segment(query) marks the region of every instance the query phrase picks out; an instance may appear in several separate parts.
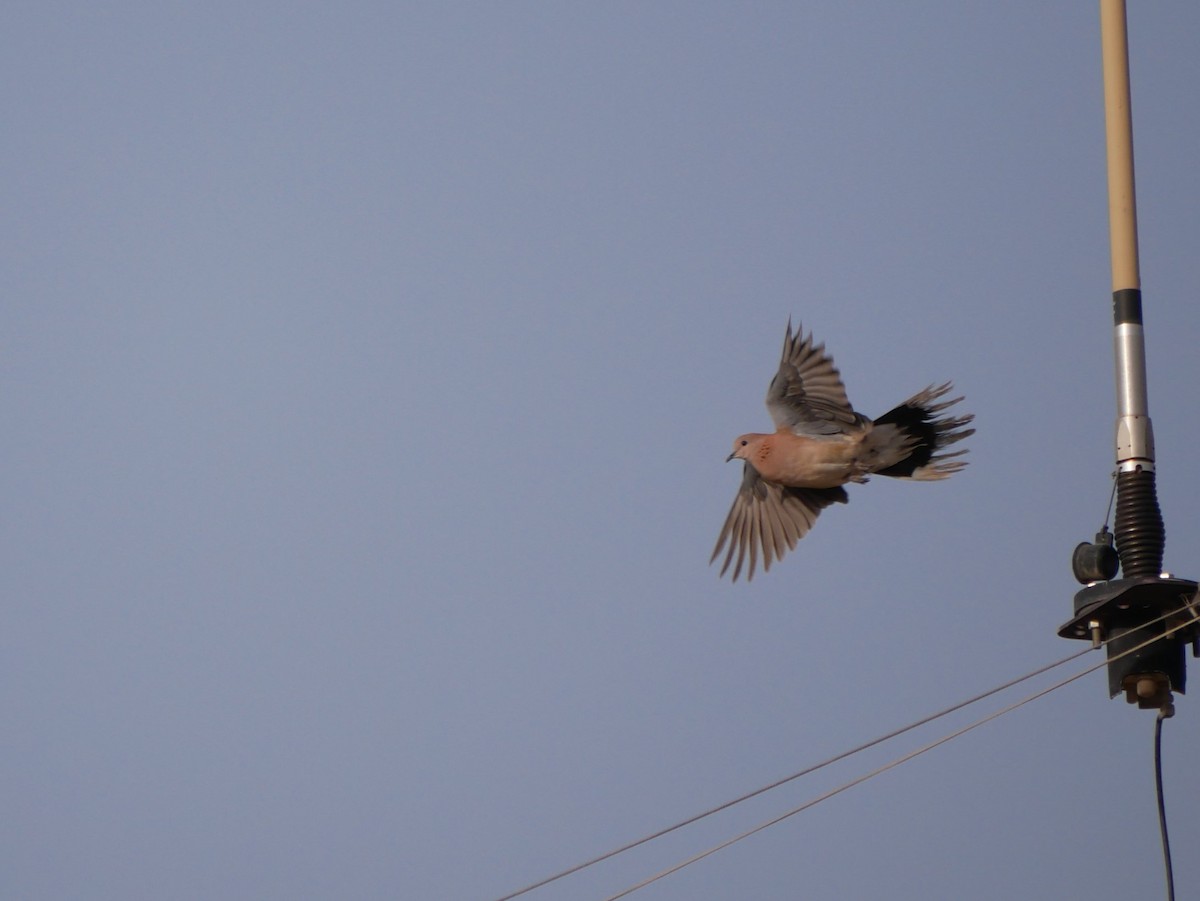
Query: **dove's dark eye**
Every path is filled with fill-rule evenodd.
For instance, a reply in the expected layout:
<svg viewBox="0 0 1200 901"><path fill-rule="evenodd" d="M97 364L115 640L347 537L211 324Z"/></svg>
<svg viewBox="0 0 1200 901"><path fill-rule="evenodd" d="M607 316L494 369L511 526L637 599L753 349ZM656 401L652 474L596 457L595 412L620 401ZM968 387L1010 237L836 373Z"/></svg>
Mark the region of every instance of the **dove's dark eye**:
<svg viewBox="0 0 1200 901"><path fill-rule="evenodd" d="M748 444L748 440L743 440L739 443L741 443L741 446L747 446Z"/></svg>

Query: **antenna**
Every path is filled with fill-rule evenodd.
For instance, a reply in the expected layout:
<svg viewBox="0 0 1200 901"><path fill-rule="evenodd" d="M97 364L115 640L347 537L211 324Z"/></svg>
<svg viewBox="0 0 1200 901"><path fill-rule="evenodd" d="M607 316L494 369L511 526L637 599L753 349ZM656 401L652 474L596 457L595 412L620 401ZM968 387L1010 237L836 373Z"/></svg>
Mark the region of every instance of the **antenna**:
<svg viewBox="0 0 1200 901"><path fill-rule="evenodd" d="M1075 578L1086 586L1074 598L1074 617L1057 631L1062 638L1090 639L1095 646L1108 638L1110 697L1124 691L1127 701L1146 709L1164 709L1171 704L1171 691L1186 691L1185 642L1191 641L1194 656L1200 656L1200 622L1187 605L1196 598L1198 583L1162 572L1165 532L1156 492L1154 442L1148 406L1138 249L1125 0L1100 0L1112 274L1117 415L1116 428L1116 516L1111 536L1104 526L1093 541L1076 547L1072 562ZM1119 655L1158 635L1167 637L1127 656ZM1168 630L1190 621L1191 625L1167 636ZM1119 565L1123 577L1114 580Z"/></svg>

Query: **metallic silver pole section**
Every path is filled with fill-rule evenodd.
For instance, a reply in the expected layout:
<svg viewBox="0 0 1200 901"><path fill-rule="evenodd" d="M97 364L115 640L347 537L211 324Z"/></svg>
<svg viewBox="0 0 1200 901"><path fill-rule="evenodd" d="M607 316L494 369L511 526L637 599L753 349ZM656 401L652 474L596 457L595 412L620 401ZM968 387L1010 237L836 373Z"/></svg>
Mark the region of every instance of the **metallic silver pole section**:
<svg viewBox="0 0 1200 901"><path fill-rule="evenodd" d="M1141 309L1127 32L1125 0L1101 0L1101 34L1106 128L1112 280L1114 302L1117 405L1116 450L1119 471L1154 471L1154 451L1152 429L1148 411L1144 340Z"/></svg>

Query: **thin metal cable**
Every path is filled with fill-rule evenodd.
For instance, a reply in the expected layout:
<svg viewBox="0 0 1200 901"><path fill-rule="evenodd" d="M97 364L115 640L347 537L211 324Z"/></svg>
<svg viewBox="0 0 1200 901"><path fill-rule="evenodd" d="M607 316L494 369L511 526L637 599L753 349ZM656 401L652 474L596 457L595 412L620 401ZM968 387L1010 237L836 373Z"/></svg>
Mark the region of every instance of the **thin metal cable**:
<svg viewBox="0 0 1200 901"><path fill-rule="evenodd" d="M689 858L618 893L607 897L604 901L615 901L659 880L809 808L967 733L1024 705L1040 698L1124 657L1137 652L1191 625L1190 621L1169 627L1162 633L1016 702L890 762L862 776L856 778L774 818ZM1151 625L1187 610L1195 614L1190 602L1175 610L1165 614L1145 625Z"/></svg>
<svg viewBox="0 0 1200 901"><path fill-rule="evenodd" d="M1163 720L1174 713L1173 704L1168 700L1157 716L1155 727L1154 750L1155 779L1160 830L1163 851L1167 890L1167 901L1174 901L1175 897L1172 865L1166 817L1162 777L1161 740Z"/></svg>
<svg viewBox="0 0 1200 901"><path fill-rule="evenodd" d="M561 871L499 898L495 901L508 901L604 861L750 799L920 727L1078 658L1091 651L1090 646L1075 653L904 726L741 796L704 811L598 856Z"/></svg>
<svg viewBox="0 0 1200 901"><path fill-rule="evenodd" d="M1106 511L1102 531L1107 531L1109 522L1111 516L1117 490L1117 471L1111 473L1112 485L1112 489L1110 493L1110 497Z"/></svg>

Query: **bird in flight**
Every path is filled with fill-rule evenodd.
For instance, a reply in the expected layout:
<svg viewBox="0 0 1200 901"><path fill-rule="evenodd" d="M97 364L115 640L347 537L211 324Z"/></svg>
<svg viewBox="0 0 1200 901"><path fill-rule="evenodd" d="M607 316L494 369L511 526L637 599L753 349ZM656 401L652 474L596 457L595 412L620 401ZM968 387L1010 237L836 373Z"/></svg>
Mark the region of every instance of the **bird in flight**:
<svg viewBox="0 0 1200 901"><path fill-rule="evenodd" d="M752 579L760 552L765 572L811 529L820 511L831 504L848 502L845 483L865 483L872 474L912 480L941 480L962 469L967 463L954 459L967 452L963 449L947 453L946 448L974 433L971 414L939 416L963 398L942 399L953 387L950 382L924 389L874 421L852 410L839 372L824 348L799 328L794 334L789 320L779 369L769 386L765 402L777 429L772 434L748 433L738 437L727 460L744 460L743 480L720 534L710 564L727 547L720 576L733 564L732 580L736 581L747 562L746 579Z"/></svg>

